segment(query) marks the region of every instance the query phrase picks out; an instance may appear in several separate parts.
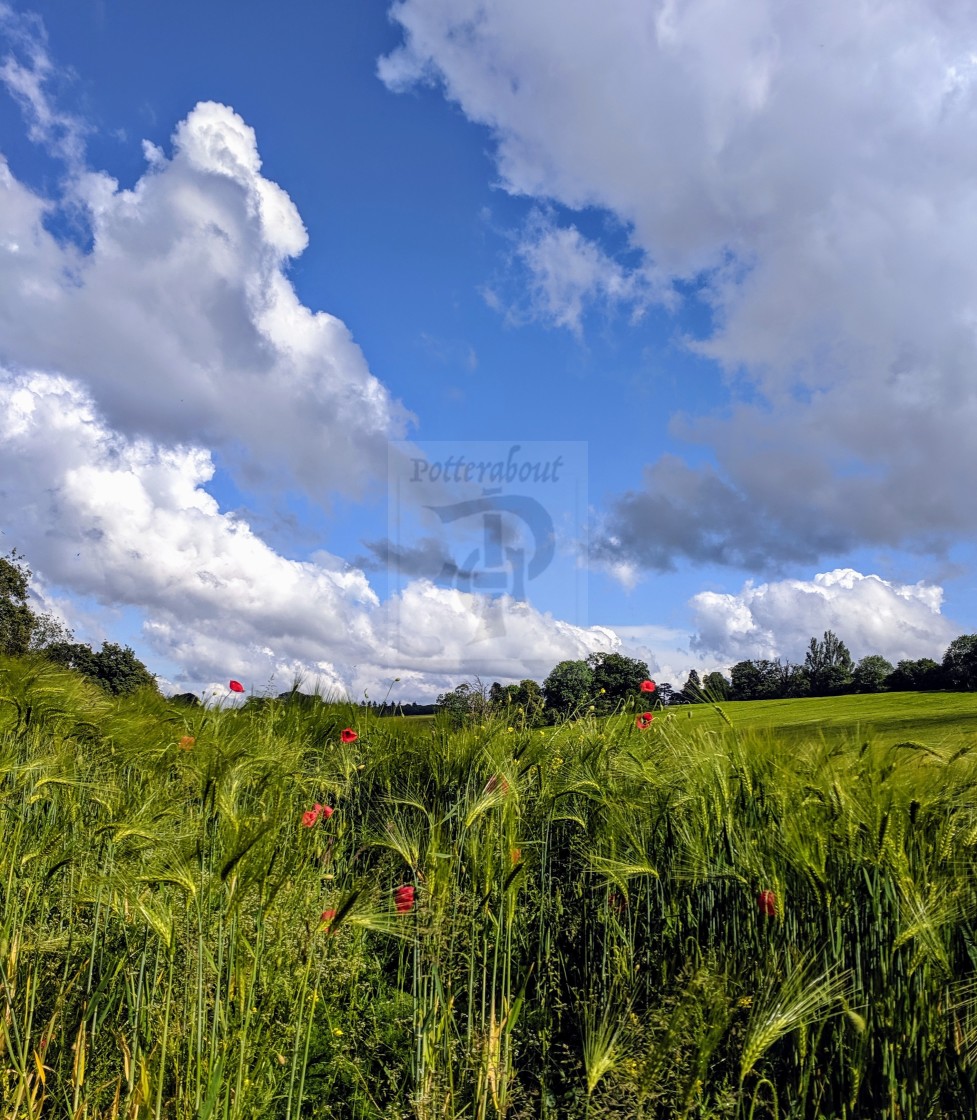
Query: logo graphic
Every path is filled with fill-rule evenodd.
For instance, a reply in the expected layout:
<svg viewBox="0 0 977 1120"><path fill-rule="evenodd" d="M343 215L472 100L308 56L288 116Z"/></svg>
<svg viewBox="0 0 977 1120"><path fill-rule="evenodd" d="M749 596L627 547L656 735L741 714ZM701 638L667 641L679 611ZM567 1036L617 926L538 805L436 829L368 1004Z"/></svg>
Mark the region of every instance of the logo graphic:
<svg viewBox="0 0 977 1120"><path fill-rule="evenodd" d="M474 596L469 609L481 620L474 642L505 636L508 612L533 608L585 626L586 574L581 561L586 525L586 444L511 441L494 443L391 444L388 474L388 579L391 591L401 590L413 579L421 579Z"/></svg>

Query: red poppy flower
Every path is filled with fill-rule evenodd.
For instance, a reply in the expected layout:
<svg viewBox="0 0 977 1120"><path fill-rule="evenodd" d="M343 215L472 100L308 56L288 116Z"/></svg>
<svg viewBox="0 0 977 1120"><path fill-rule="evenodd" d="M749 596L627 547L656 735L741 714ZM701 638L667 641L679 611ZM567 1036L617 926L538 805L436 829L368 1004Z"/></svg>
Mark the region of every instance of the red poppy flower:
<svg viewBox="0 0 977 1120"><path fill-rule="evenodd" d="M645 680L640 684L640 689L642 692L651 693L656 691L656 683L651 680Z"/></svg>
<svg viewBox="0 0 977 1120"><path fill-rule="evenodd" d="M649 728L654 718L652 712L645 712L637 715L635 719L635 724L637 728L643 730Z"/></svg>
<svg viewBox="0 0 977 1120"><path fill-rule="evenodd" d="M770 890L762 890L757 897L757 903L760 914L765 917L774 917L776 913L776 896L774 892Z"/></svg>
<svg viewBox="0 0 977 1120"><path fill-rule="evenodd" d="M359 735L351 728L346 728L341 731L340 736L341 740L345 743L350 743L356 741Z"/></svg>
<svg viewBox="0 0 977 1120"><path fill-rule="evenodd" d="M190 750L195 744L195 737L189 735L185 735L180 738L178 746L181 750Z"/></svg>
<svg viewBox="0 0 977 1120"><path fill-rule="evenodd" d="M517 848L511 848L510 855L511 861L513 865L517 864L520 860L522 856L521 849Z"/></svg>
<svg viewBox="0 0 977 1120"><path fill-rule="evenodd" d="M394 896L396 909L398 913L408 913L413 909L415 901L415 886L405 885L395 889Z"/></svg>
<svg viewBox="0 0 977 1120"><path fill-rule="evenodd" d="M322 816L324 820L328 820L333 814L335 810L329 806L316 803L314 807Z"/></svg>
<svg viewBox="0 0 977 1120"><path fill-rule="evenodd" d="M336 915L336 909L327 909L322 912L320 919L326 929L331 923Z"/></svg>
<svg viewBox="0 0 977 1120"><path fill-rule="evenodd" d="M303 813L301 822L303 827L308 828L313 827L318 820L320 815L320 811L321 807L317 807Z"/></svg>
<svg viewBox="0 0 977 1120"><path fill-rule="evenodd" d="M231 691L238 693L243 693L245 690L244 686L238 681L233 679L229 681L229 687Z"/></svg>

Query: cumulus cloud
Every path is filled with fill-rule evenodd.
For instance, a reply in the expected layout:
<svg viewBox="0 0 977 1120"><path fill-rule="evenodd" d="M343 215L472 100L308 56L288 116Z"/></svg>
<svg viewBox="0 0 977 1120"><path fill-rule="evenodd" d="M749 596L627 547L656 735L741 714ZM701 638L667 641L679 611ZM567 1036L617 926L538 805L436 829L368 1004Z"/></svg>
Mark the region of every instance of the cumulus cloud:
<svg viewBox="0 0 977 1120"><path fill-rule="evenodd" d="M297 677L355 695L395 675L425 695L472 672L518 678L537 673L541 658L577 656L617 642L609 630L575 628L519 604L441 589L421 579L381 604L362 569L321 551L302 563L277 554L244 518L221 510L208 490L218 456L240 486L266 493L297 487L325 508L337 493L355 497L384 480L390 462L411 452L396 441L412 418L375 377L343 322L300 303L286 270L307 245L306 228L285 190L264 175L254 132L229 106L202 101L174 129L171 152L144 143L146 170L130 190L85 165L84 122L60 110L48 87L55 73L39 21L21 19L0 2L0 26L14 50L0 65L0 78L22 105L32 137L66 164L60 195L46 198L18 180L0 158L0 461L0 488L7 538L31 558L42 590L82 632L91 630L93 604L139 611L147 644L173 666L169 687L225 690L228 674L276 692ZM81 237L55 236L68 213Z"/></svg>
<svg viewBox="0 0 977 1120"><path fill-rule="evenodd" d="M501 183L511 192L576 208L602 207L624 222L647 264L673 283L694 287L712 311L712 328L693 345L725 369L733 402L723 415L688 420L675 431L712 448L715 467L689 470L683 497L661 485L675 474L675 464L657 463L643 488L615 503L603 549L617 559L668 567L676 556L768 564L832 553L858 542L937 550L977 528L970 481L977 469L975 360L977 199L977 32L968 6L898 0L884 5L716 0L613 0L601 5L567 5L557 0L401 0L391 8L405 39L379 66L380 76L394 89L430 82L493 134ZM699 498L719 488L748 515L713 532L660 533L652 511L696 521ZM574 329L586 300L602 296L601 285L585 275L562 290L541 266L538 284L556 319Z"/></svg>
<svg viewBox="0 0 977 1120"><path fill-rule="evenodd" d="M785 580L756 585L748 581L738 595L701 592L691 599L695 630L690 646L701 655L713 654L730 662L746 659L782 657L800 662L811 637L820 638L827 629L834 632L846 643L855 659L878 652L894 663L903 658L930 657L939 660L958 630L941 612L942 588L926 584L902 585L849 569L839 569L816 575L813 580Z"/></svg>
<svg viewBox="0 0 977 1120"><path fill-rule="evenodd" d="M91 251L55 239L44 223L57 204L39 197L0 164L0 279L6 296L0 305L0 361L8 367L52 369L84 383L113 430L133 436L168 441L190 439L221 452L247 482L273 488L298 487L323 506L337 493L358 495L386 470L388 440L403 435L410 416L370 372L361 351L340 319L303 306L285 272L289 261L304 250L308 235L286 191L262 175L254 131L229 107L209 102L198 104L174 132L172 156L147 145L148 169L130 191L102 173L84 172L72 178L63 203L78 207L90 225Z"/></svg>
<svg viewBox="0 0 977 1120"><path fill-rule="evenodd" d="M111 430L84 389L63 375L0 372L0 492L8 538L17 541L47 582L107 605L138 607L145 615L144 636L153 649L180 667L172 686L204 688L227 678L229 670L261 685L273 680L284 689L296 675L317 680L323 688L355 693L397 674L430 693L469 673L517 678L546 672L558 660L617 645L617 637L607 629L574 627L520 604L439 588L422 579L381 604L362 571L325 552L304 563L283 558L258 537L244 520L222 511L205 488L215 471L209 451L189 444L167 445Z"/></svg>

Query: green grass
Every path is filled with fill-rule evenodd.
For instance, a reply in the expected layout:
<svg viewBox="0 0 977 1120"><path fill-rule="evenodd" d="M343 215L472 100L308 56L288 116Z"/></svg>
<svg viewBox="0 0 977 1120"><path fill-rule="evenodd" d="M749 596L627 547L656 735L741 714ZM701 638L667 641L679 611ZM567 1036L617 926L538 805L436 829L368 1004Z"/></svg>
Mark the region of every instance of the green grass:
<svg viewBox="0 0 977 1120"><path fill-rule="evenodd" d="M912 738L938 749L949 746L959 746L977 739L977 693L924 692L920 693L885 693L785 700L722 702L719 706L736 731L748 733L770 733L785 742L802 743L820 735L834 744L868 738L897 742ZM723 719L712 704L701 704L670 709L663 715L669 721L686 721L691 729L716 730L723 726Z"/></svg>
<svg viewBox="0 0 977 1120"><path fill-rule="evenodd" d="M731 726L709 707L670 710L640 732L631 713L528 733L501 723L453 731L438 721L379 719L354 706L269 704L250 712L174 708L149 695L116 702L50 665L0 661L0 1115L5 1119L406 1118L784 1118L917 1120L977 1115L977 752L973 752L977 696L928 694L722 705ZM301 817L318 802L336 811L305 828ZM398 912L396 887L414 887L414 905ZM774 892L775 914L758 905L758 892ZM347 725L360 733L351 745L338 738Z"/></svg>

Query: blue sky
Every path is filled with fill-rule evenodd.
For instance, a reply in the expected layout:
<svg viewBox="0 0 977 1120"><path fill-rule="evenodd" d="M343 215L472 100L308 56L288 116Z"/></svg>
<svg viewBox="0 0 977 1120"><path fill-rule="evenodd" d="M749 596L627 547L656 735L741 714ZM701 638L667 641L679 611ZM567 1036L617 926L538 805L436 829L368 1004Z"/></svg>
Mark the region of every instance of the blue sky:
<svg viewBox="0 0 977 1120"><path fill-rule="evenodd" d="M357 696L399 675L402 698L427 696L468 676L516 680L597 648L641 654L663 681L760 655L800 659L808 637L834 628L858 656L939 657L952 636L975 629L974 364L975 20L907 0L878 10L747 1L733 12L711 0L617 0L599 7L406 0L398 5L125 4L0 4L0 151L7 163L0 233L0 465L3 537L31 559L41 597L87 640L127 640L170 688L221 691L232 674L260 692L301 675ZM425 495L401 511L417 536L391 568L391 449L479 451L586 444L586 463L562 489L537 495L557 521L556 558L520 602L458 587L419 559L473 557L481 529L435 524L425 507L472 494Z"/></svg>

